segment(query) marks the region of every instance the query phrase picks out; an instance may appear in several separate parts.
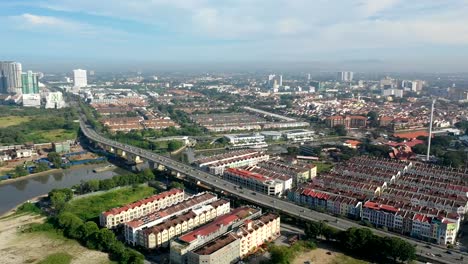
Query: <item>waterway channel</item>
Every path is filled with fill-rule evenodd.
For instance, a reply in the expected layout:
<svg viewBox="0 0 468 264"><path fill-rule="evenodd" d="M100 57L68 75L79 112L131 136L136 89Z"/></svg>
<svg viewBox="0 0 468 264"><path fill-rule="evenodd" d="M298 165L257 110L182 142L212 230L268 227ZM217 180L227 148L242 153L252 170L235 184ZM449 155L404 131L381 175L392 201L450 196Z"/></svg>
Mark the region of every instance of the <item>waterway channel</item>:
<svg viewBox="0 0 468 264"><path fill-rule="evenodd" d="M53 189L58 188L65 188L70 187L83 181L87 181L93 179L103 179L110 178L115 175L119 175L129 173L125 169L118 168L109 171L93 172L94 168L105 166L107 164L95 164L93 165L89 165L72 168L44 175L17 180L6 184L0 185L0 215L30 199L47 193Z"/></svg>

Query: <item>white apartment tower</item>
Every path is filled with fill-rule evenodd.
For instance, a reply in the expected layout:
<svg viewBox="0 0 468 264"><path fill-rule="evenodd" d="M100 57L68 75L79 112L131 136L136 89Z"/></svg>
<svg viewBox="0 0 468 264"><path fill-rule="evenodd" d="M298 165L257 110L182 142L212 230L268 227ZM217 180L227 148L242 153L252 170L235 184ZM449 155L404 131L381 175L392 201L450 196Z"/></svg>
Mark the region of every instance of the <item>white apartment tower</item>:
<svg viewBox="0 0 468 264"><path fill-rule="evenodd" d="M22 94L22 76L21 78L22 71L22 67L21 63L9 61L0 61L0 94L3 93Z"/></svg>
<svg viewBox="0 0 468 264"><path fill-rule="evenodd" d="M79 88L86 87L87 85L87 74L86 70L78 69L74 70L73 69L74 79L74 87Z"/></svg>
<svg viewBox="0 0 468 264"><path fill-rule="evenodd" d="M343 72L338 72L337 75L337 79L338 81L349 82L353 81L353 72L345 71Z"/></svg>

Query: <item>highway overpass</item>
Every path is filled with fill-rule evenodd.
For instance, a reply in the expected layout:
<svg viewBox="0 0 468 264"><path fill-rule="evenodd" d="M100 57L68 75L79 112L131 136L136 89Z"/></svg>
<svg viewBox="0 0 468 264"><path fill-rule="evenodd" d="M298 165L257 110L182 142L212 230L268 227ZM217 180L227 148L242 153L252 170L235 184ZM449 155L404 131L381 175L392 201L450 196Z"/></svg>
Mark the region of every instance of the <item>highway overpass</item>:
<svg viewBox="0 0 468 264"><path fill-rule="evenodd" d="M351 227L357 227L362 228L364 227L355 222L343 219L336 220L337 218L327 214L322 213L297 205L286 200L270 196L252 191L245 188L238 190L235 184L203 171L197 169L164 156L159 155L147 150L117 142L104 137L95 132L91 127L85 124L83 120L80 120L80 126L83 133L88 139L96 143L107 150L138 161L146 160L153 168L164 168L180 176L184 176L220 191L231 194L251 203L267 208L273 209L300 219L311 221L324 221L331 226L341 230L345 230ZM432 263L442 263L449 264L458 263L466 263L468 260L468 254L455 251L450 254L445 253L447 249L443 247L431 244L429 249L426 243L403 236L398 235L370 228L375 234L383 236L396 236L406 240L416 246L417 254L430 259ZM428 254L442 254L441 258L428 256ZM464 262L458 259L463 255L466 261Z"/></svg>

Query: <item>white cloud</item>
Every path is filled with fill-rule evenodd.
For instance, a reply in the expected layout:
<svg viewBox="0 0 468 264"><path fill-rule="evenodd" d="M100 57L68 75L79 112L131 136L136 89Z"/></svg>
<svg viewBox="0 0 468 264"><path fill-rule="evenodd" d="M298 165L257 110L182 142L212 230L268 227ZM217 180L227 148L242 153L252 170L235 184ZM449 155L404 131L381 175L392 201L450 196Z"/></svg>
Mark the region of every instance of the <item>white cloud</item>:
<svg viewBox="0 0 468 264"><path fill-rule="evenodd" d="M253 53L274 54L279 50L296 54L305 53L316 54L321 52L344 51L355 49L378 49L387 50L428 45L468 45L468 0L445 0L442 5L439 0L334 0L232 0L228 1L210 0L71 0L42 0L41 7L70 12L83 13L125 20L129 20L148 25L154 25L164 32L174 33L179 37L189 40L193 38L201 39L207 43L213 40L240 40L239 44L230 43L229 49L245 50ZM28 26L54 27L64 29L74 28L80 32L100 32L104 31L100 25L91 25L68 20L27 14L23 14L22 19L28 21Z"/></svg>
<svg viewBox="0 0 468 264"><path fill-rule="evenodd" d="M13 19L17 24L17 25L25 29L32 28L37 28L48 29L52 28L66 30L74 30L78 29L83 28L83 24L77 22L73 22L58 18L57 17L36 15L28 13L23 14L18 16L13 16L9 18Z"/></svg>
<svg viewBox="0 0 468 264"><path fill-rule="evenodd" d="M372 16L377 14L381 12L394 6L400 2L400 0L365 0L361 2L361 7L362 11L365 16Z"/></svg>
<svg viewBox="0 0 468 264"><path fill-rule="evenodd" d="M296 34L302 32L306 30L306 26L302 22L295 18L285 18L278 21L278 27L279 33L284 34Z"/></svg>

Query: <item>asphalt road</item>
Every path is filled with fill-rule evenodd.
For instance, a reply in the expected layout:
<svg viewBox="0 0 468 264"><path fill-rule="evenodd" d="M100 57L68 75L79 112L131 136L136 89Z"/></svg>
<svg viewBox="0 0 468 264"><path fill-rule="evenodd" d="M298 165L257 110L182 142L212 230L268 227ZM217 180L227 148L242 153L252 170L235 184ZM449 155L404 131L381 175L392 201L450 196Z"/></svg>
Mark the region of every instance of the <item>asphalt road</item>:
<svg viewBox="0 0 468 264"><path fill-rule="evenodd" d="M163 165L169 169L191 177L197 180L201 183L214 187L225 192L230 193L252 203L265 207L274 209L301 219L312 221L324 221L329 225L338 229L343 230L353 227L365 228L357 223L349 220L342 219L336 220L337 218L330 215L318 212L295 204L286 200L270 196L252 191L245 188L241 189L236 189L237 185L216 176L171 159L140 148L123 144L106 138L98 134L82 121L80 123L81 129L86 136L92 140L139 156L144 159ZM446 253L447 249L440 246L431 244L429 248L426 243L406 237L376 229L370 228L375 234L383 236L395 236L406 240L416 246L417 254L431 259L431 262L451 264L456 263L468 263L468 254L457 251L451 251L451 254ZM441 254L441 257L433 256L430 254L437 255ZM459 259L463 254L464 260Z"/></svg>

